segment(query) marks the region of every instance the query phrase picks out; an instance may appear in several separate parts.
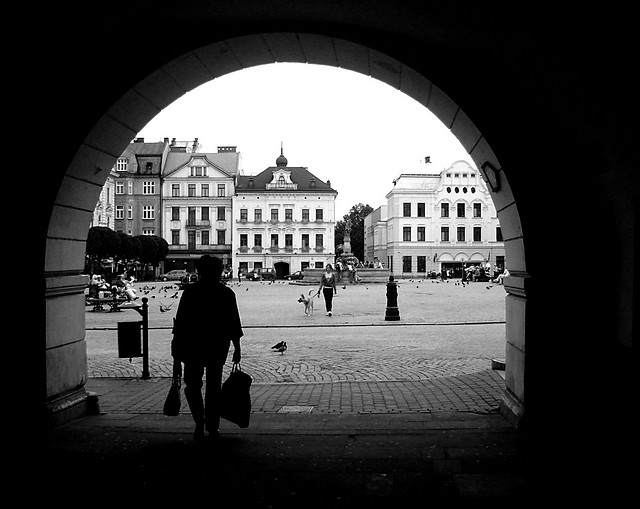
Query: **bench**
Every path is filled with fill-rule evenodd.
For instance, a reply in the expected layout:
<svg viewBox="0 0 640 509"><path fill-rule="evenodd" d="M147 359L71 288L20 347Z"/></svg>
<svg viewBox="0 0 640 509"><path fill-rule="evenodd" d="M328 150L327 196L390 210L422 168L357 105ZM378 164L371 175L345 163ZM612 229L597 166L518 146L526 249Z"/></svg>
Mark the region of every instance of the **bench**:
<svg viewBox="0 0 640 509"><path fill-rule="evenodd" d="M93 306L93 311L104 311L104 305L109 306L111 312L120 310L117 308L121 304L129 301L125 298L87 298L86 300L87 304Z"/></svg>

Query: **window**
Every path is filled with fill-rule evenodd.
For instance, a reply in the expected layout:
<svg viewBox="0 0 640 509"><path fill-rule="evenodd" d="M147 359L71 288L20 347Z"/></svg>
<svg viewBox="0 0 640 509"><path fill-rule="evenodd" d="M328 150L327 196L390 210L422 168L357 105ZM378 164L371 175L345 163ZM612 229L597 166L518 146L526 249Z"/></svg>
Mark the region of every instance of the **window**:
<svg viewBox="0 0 640 509"><path fill-rule="evenodd" d="M420 217L425 217L425 203L418 203L417 206L417 216Z"/></svg>
<svg viewBox="0 0 640 509"><path fill-rule="evenodd" d="M206 176L206 168L202 166L194 166L190 168L190 175L193 176Z"/></svg>
<svg viewBox="0 0 640 509"><path fill-rule="evenodd" d="M246 222L248 217L248 210L246 209L240 209L240 220L244 222Z"/></svg>
<svg viewBox="0 0 640 509"><path fill-rule="evenodd" d="M155 229L153 228L143 228L143 235L149 235L147 236L155 235Z"/></svg>
<svg viewBox="0 0 640 509"><path fill-rule="evenodd" d="M447 203L442 203L441 206L441 217L444 218L448 218L449 216L449 204Z"/></svg>
<svg viewBox="0 0 640 509"><path fill-rule="evenodd" d="M464 218L465 216L465 204L463 203L458 203L457 206L457 217L460 218Z"/></svg>
<svg viewBox="0 0 640 509"><path fill-rule="evenodd" d="M277 222L279 213L278 214L278 209L271 209L271 221Z"/></svg>
<svg viewBox="0 0 640 509"><path fill-rule="evenodd" d="M291 234L285 234L285 248L292 248L293 246L293 235Z"/></svg>
<svg viewBox="0 0 640 509"><path fill-rule="evenodd" d="M406 226L404 227L403 228L403 241L411 241L411 227Z"/></svg>
<svg viewBox="0 0 640 509"><path fill-rule="evenodd" d="M209 245L210 243L210 234L209 230L202 230L201 235L201 244L204 245Z"/></svg>
<svg viewBox="0 0 640 509"><path fill-rule="evenodd" d="M257 247L261 247L262 245L262 234L254 234L254 246Z"/></svg>
<svg viewBox="0 0 640 509"><path fill-rule="evenodd" d="M217 244L219 245L223 245L227 242L225 242L226 238L226 230L217 230Z"/></svg>
<svg viewBox="0 0 640 509"><path fill-rule="evenodd" d="M172 197L179 197L180 195L180 185L178 184L172 184L171 190L172 194L171 193Z"/></svg>
<svg viewBox="0 0 640 509"><path fill-rule="evenodd" d="M502 230L501 232L501 227L496 227L496 241L501 242L503 241Z"/></svg>
<svg viewBox="0 0 640 509"><path fill-rule="evenodd" d="M173 221L177 221L180 220L180 208L178 207L172 207L171 210L172 215L171 218Z"/></svg>
<svg viewBox="0 0 640 509"><path fill-rule="evenodd" d="M263 268L263 263L261 261L257 261L255 262L254 263L254 269L259 269Z"/></svg>
<svg viewBox="0 0 640 509"><path fill-rule="evenodd" d="M133 182L131 181L127 181L127 194L132 195L133 195Z"/></svg>
<svg viewBox="0 0 640 509"><path fill-rule="evenodd" d="M124 183L121 181L117 181L115 185L115 193L118 195L123 195L124 193Z"/></svg>
<svg viewBox="0 0 640 509"><path fill-rule="evenodd" d="M115 211L115 219L124 219L124 207L122 206L116 206Z"/></svg>
<svg viewBox="0 0 640 509"><path fill-rule="evenodd" d="M309 234L302 234L301 237L301 241L302 249L304 250L308 250L310 245L309 242Z"/></svg>
<svg viewBox="0 0 640 509"><path fill-rule="evenodd" d="M278 179L278 186L281 187L285 187L285 182L286 184L285 177L281 175Z"/></svg>
<svg viewBox="0 0 640 509"><path fill-rule="evenodd" d="M476 218L480 218L481 216L481 212L482 204L480 203L474 203L473 206L473 217Z"/></svg>
<svg viewBox="0 0 640 509"><path fill-rule="evenodd" d="M247 247L248 245L248 235L246 234L240 234L240 247Z"/></svg>
<svg viewBox="0 0 640 509"><path fill-rule="evenodd" d="M482 228L478 226L474 226L473 229L473 241L476 242L481 242L482 240L482 236L481 234Z"/></svg>
<svg viewBox="0 0 640 509"><path fill-rule="evenodd" d="M411 217L411 203L403 203L403 217Z"/></svg>
<svg viewBox="0 0 640 509"><path fill-rule="evenodd" d="M426 256L417 256L417 272L422 272L422 273L426 272Z"/></svg>
<svg viewBox="0 0 640 509"><path fill-rule="evenodd" d="M145 173L152 173L153 169L153 163L151 162L147 162L145 166Z"/></svg>
<svg viewBox="0 0 640 509"><path fill-rule="evenodd" d="M323 246L323 234L316 234L316 248L322 248Z"/></svg>
<svg viewBox="0 0 640 509"><path fill-rule="evenodd" d="M262 222L262 210L260 209L255 209L254 214L254 221L257 222Z"/></svg>
<svg viewBox="0 0 640 509"><path fill-rule="evenodd" d="M226 195L226 188L225 184L218 184L217 189L218 191L217 196L220 197L225 197Z"/></svg>
<svg viewBox="0 0 640 509"><path fill-rule="evenodd" d="M188 211L187 224L189 226L194 226L196 223L196 208L194 207L188 207Z"/></svg>
<svg viewBox="0 0 640 509"><path fill-rule="evenodd" d="M217 220L221 221L225 220L226 214L226 208L221 206L217 207Z"/></svg>
<svg viewBox="0 0 640 509"><path fill-rule="evenodd" d="M425 241L426 239L426 228L423 226L419 226L417 229L417 240L420 241Z"/></svg>
<svg viewBox="0 0 640 509"><path fill-rule="evenodd" d="M209 184L201 184L201 196L204 197L209 197Z"/></svg>
<svg viewBox="0 0 640 509"><path fill-rule="evenodd" d="M180 230L172 230L171 233L171 244L174 245L179 245L180 243Z"/></svg>
<svg viewBox="0 0 640 509"><path fill-rule="evenodd" d="M127 214L127 218L130 220L134 219L133 218L133 208L132 206L128 206Z"/></svg>
<svg viewBox="0 0 640 509"><path fill-rule="evenodd" d="M196 185L194 184L188 184L188 197L195 197L196 195Z"/></svg>
<svg viewBox="0 0 640 509"><path fill-rule="evenodd" d="M302 209L302 221L307 222L309 221L309 209Z"/></svg>
<svg viewBox="0 0 640 509"><path fill-rule="evenodd" d="M443 242L448 242L450 241L449 234L449 227L447 227L443 226L442 228L441 226L441 239L439 239Z"/></svg>
<svg viewBox="0 0 640 509"><path fill-rule="evenodd" d="M210 215L210 211L209 207L202 207L201 210L201 219L204 221L209 221Z"/></svg>
<svg viewBox="0 0 640 509"><path fill-rule="evenodd" d="M302 261L301 264L301 270L305 271L304 270L309 268L309 263L311 262L306 261Z"/></svg>
<svg viewBox="0 0 640 509"><path fill-rule="evenodd" d="M458 227L457 228L457 241L465 241L465 232L466 230L464 226L460 226Z"/></svg>
<svg viewBox="0 0 640 509"><path fill-rule="evenodd" d="M271 234L271 244L270 242L271 247L273 247L277 248L278 246L278 234Z"/></svg>
<svg viewBox="0 0 640 509"><path fill-rule="evenodd" d="M155 182L151 181L143 181L143 195L151 195L155 193Z"/></svg>
<svg viewBox="0 0 640 509"><path fill-rule="evenodd" d="M153 206L147 205L143 207L143 219L150 220L156 219L155 218L155 207Z"/></svg>
<svg viewBox="0 0 640 509"><path fill-rule="evenodd" d="M292 221L293 219L293 209L289 208L288 208L286 209L285 210L285 221Z"/></svg>
<svg viewBox="0 0 640 509"><path fill-rule="evenodd" d="M412 272L412 257L410 256L403 256L402 259L402 271L405 272Z"/></svg>
<svg viewBox="0 0 640 509"><path fill-rule="evenodd" d="M316 221L323 221L323 209L316 209L315 213L316 219Z"/></svg>
<svg viewBox="0 0 640 509"><path fill-rule="evenodd" d="M321 261L316 261L315 263L315 267L316 269L320 269L324 268L324 263Z"/></svg>
<svg viewBox="0 0 640 509"><path fill-rule="evenodd" d="M117 161L116 167L116 171L120 172L123 171L127 171L128 169L128 159L126 158L119 158Z"/></svg>

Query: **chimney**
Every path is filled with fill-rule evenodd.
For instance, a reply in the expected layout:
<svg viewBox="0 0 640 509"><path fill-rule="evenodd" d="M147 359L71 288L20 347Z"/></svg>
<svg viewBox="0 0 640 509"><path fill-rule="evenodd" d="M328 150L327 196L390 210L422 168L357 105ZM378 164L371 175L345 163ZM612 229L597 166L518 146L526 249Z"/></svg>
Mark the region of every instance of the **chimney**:
<svg viewBox="0 0 640 509"><path fill-rule="evenodd" d="M134 143L144 143L144 138L136 138L135 140L134 138Z"/></svg>

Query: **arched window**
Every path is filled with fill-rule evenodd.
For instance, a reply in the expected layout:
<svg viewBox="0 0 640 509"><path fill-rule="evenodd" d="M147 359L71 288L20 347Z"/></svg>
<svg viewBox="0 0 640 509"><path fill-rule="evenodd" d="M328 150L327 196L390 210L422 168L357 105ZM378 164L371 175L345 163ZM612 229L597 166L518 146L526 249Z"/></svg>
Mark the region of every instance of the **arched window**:
<svg viewBox="0 0 640 509"><path fill-rule="evenodd" d="M284 176L281 175L278 179L278 186L285 186L285 180Z"/></svg>

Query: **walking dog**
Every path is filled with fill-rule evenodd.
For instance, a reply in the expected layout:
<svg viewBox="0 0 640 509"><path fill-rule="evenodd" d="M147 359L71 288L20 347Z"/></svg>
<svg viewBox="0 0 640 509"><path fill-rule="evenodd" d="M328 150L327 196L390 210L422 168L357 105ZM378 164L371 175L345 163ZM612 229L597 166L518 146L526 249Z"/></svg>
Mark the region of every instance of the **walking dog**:
<svg viewBox="0 0 640 509"><path fill-rule="evenodd" d="M305 315L309 316L313 314L314 307L314 303L313 299L319 294L315 290L315 295L311 295L314 293L314 289L308 291L308 295L301 294L298 302L304 304L304 309Z"/></svg>

